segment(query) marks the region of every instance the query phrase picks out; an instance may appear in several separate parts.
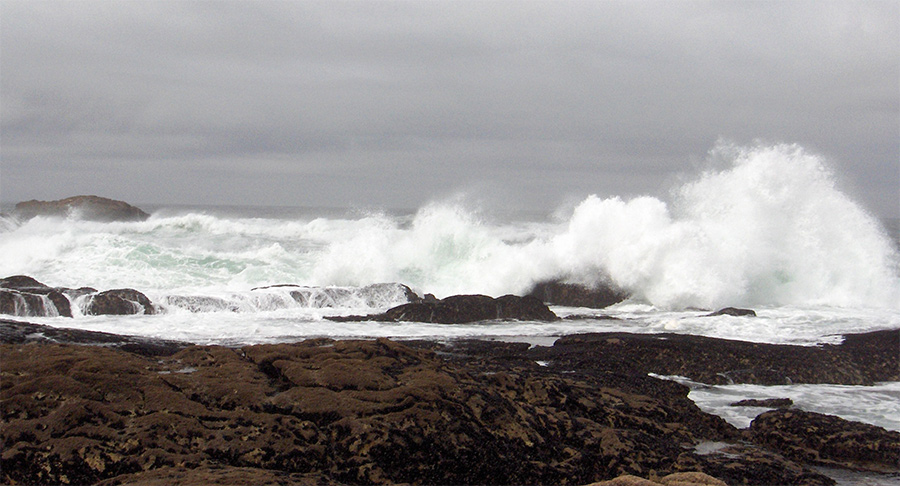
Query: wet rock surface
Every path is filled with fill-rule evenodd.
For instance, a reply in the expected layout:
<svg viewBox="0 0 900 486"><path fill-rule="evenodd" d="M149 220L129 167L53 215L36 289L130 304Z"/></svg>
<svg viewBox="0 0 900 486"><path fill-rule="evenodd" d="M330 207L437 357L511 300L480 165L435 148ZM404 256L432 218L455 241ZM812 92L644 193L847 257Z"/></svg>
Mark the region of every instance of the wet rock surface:
<svg viewBox="0 0 900 486"><path fill-rule="evenodd" d="M92 315L120 315L151 314L155 314L155 308L147 296L137 290L131 289L115 289L101 292L91 297L85 309L85 314Z"/></svg>
<svg viewBox="0 0 900 486"><path fill-rule="evenodd" d="M560 319L544 303L534 297L507 295L495 298L484 295L455 295L438 300L429 295L428 298L394 307L381 314L365 316L328 317L336 321L403 321L446 324L459 324L495 320L523 320L552 321Z"/></svg>
<svg viewBox="0 0 900 486"><path fill-rule="evenodd" d="M900 432L890 431L880 427L846 420L833 416L797 410L774 410L760 415L751 423L749 434L754 442L778 451L785 456L798 461L825 466L889 473L900 473Z"/></svg>
<svg viewBox="0 0 900 486"><path fill-rule="evenodd" d="M629 297L628 293L611 285L590 287L582 285L557 281L547 281L536 284L527 294L536 298L548 304L553 305L601 309L622 301Z"/></svg>
<svg viewBox="0 0 900 486"><path fill-rule="evenodd" d="M63 292L72 290L50 287L29 276L18 275L0 279L0 313L4 314L25 316L44 315L57 315L67 317L72 317L71 307L68 299Z"/></svg>
<svg viewBox="0 0 900 486"><path fill-rule="evenodd" d="M793 405L793 401L789 398L772 398L768 399L747 399L738 401L730 404L729 406L736 407L754 407L777 408L788 408Z"/></svg>
<svg viewBox="0 0 900 486"><path fill-rule="evenodd" d="M63 217L74 216L82 219L109 222L114 221L142 221L148 219L150 215L140 209L125 202L96 196L86 196L82 195L53 201L45 201L33 200L17 203L13 213L20 218L32 218L38 216L54 216Z"/></svg>
<svg viewBox="0 0 900 486"><path fill-rule="evenodd" d="M554 366L562 368L685 376L695 381L710 384L730 384L741 383L767 385L798 383L826 383L850 385L870 385L882 381L900 381L900 330L887 330L846 336L840 345L800 346L767 344L675 334L657 334L637 335L625 333L601 333L567 336L558 340L553 347L535 359L550 360Z"/></svg>
<svg viewBox="0 0 900 486"><path fill-rule="evenodd" d="M126 348L142 339L0 321L0 379L2 482L32 484L587 484L627 475L655 480L674 473L702 473L730 484L833 484L831 480L807 467L805 457L769 444L762 432L752 435L759 445L746 444L747 434L702 411L687 397L687 386L646 376L649 368L615 366L621 355L601 352L603 365L573 367L562 358L576 346L589 355L592 348L604 349L593 336L548 347L531 347L527 344L479 341L437 342L349 341L311 340L295 344L259 345L234 348L169 343L164 353L149 347ZM803 437L802 428L783 420L771 428ZM641 342L643 336L618 335L610 346ZM712 452L700 452L697 445L712 441L730 444ZM59 344L66 341L103 345Z"/></svg>

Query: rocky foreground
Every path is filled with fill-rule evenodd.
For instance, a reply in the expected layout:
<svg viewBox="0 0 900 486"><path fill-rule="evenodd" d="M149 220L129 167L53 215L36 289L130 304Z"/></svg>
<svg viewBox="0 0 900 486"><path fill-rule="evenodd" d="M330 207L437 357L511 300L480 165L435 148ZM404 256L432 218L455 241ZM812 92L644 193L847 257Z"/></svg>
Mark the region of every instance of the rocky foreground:
<svg viewBox="0 0 900 486"><path fill-rule="evenodd" d="M617 478L618 484L640 484L638 477L667 484L834 484L811 467L820 465L898 475L900 433L790 408L765 413L742 431L696 408L683 385L649 377L646 373L677 374L712 383L723 375L735 382L793 381L866 383L899 379L900 330L849 336L843 345L806 348L754 344L704 338L602 334L568 337L549 347L481 341L421 342L311 340L299 343L230 348L148 340L0 320L0 407L2 411L2 483L19 484L585 484Z"/></svg>

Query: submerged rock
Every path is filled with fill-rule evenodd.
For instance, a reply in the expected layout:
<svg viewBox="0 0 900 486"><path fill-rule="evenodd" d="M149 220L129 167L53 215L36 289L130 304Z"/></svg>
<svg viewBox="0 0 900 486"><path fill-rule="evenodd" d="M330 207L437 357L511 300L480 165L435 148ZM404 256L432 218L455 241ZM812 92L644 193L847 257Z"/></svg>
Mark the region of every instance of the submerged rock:
<svg viewBox="0 0 900 486"><path fill-rule="evenodd" d="M545 281L536 284L527 294L540 300L550 305L593 308L599 309L604 308L622 301L629 297L628 293L611 285L591 287L578 284L566 283L558 281Z"/></svg>
<svg viewBox="0 0 900 486"><path fill-rule="evenodd" d="M838 417L811 412L781 409L763 413L751 422L749 434L753 442L778 451L785 456L795 460L823 466L888 473L900 473L900 433L872 425L849 421Z"/></svg>
<svg viewBox="0 0 900 486"><path fill-rule="evenodd" d="M15 207L14 214L19 217L29 219L38 216L56 216L63 217L74 216L80 219L108 222L113 221L142 221L149 218L149 214L125 202L96 196L75 196L64 199L53 201L44 201L34 200L19 202Z"/></svg>

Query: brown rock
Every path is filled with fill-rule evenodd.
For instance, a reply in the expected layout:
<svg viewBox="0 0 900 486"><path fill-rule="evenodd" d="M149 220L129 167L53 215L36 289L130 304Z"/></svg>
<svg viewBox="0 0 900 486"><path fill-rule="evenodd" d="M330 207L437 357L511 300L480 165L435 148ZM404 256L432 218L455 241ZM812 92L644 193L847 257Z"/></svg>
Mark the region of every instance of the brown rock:
<svg viewBox="0 0 900 486"><path fill-rule="evenodd" d="M154 314L155 310L150 300L142 293L133 289L115 289L98 293L92 297L85 309L85 313L91 315L120 315L143 314Z"/></svg>
<svg viewBox="0 0 900 486"><path fill-rule="evenodd" d="M900 433L872 425L849 421L833 416L810 412L783 409L763 413L754 419L750 427L750 435L755 442L778 451L787 457L808 463L826 466L887 473L900 473Z"/></svg>
<svg viewBox="0 0 900 486"><path fill-rule="evenodd" d="M625 475L654 478L684 471L699 471L735 484L800 484L800 475L827 484L823 477L777 455L746 452L701 456L690 451L700 441L738 440L738 431L718 418L701 413L687 397L687 387L647 377L582 371L561 374L514 356L532 351L514 343L484 343L461 349L468 355L458 357L456 348L442 348L442 356L423 348L444 346L436 343L398 343L382 339L374 341L312 340L295 344L263 345L233 349L215 346L191 346L166 356L144 356L107 348L30 342L1 345L0 412L4 426L0 430L0 482L36 484L223 483L284 483L308 481L359 484L584 484Z"/></svg>
<svg viewBox="0 0 900 486"><path fill-rule="evenodd" d="M68 299L61 291L67 289L58 289L50 287L28 276L19 275L0 279L0 313L21 316L57 316L72 317L71 307Z"/></svg>
<svg viewBox="0 0 900 486"><path fill-rule="evenodd" d="M658 486L659 483L646 479L632 475L625 475L609 480L592 483L587 486Z"/></svg>
<svg viewBox="0 0 900 486"><path fill-rule="evenodd" d="M725 482L701 472L680 472L671 474L659 479L658 483L668 486L728 486Z"/></svg>

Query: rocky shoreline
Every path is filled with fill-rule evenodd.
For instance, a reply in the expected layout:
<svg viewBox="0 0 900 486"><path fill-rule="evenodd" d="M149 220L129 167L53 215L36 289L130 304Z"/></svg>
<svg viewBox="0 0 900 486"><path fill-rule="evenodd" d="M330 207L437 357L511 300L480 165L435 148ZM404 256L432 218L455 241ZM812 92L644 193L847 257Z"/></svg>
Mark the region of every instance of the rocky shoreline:
<svg viewBox="0 0 900 486"><path fill-rule="evenodd" d="M742 431L696 407L682 384L650 377L647 373L678 374L704 383L865 383L900 380L900 330L851 335L840 345L813 347L769 345L687 336L613 333L569 336L548 347L488 341L309 340L292 344L258 345L235 348L196 345L42 326L13 320L0 320L0 403L2 407L2 482L14 484L585 484L609 480L638 485L638 478L673 484L689 478L695 484L788 484L825 485L835 482L814 468L822 465L900 477L900 433L790 407L767 412Z"/></svg>

